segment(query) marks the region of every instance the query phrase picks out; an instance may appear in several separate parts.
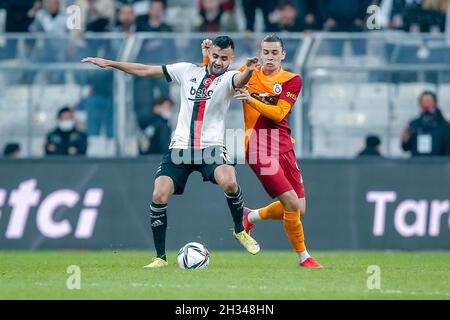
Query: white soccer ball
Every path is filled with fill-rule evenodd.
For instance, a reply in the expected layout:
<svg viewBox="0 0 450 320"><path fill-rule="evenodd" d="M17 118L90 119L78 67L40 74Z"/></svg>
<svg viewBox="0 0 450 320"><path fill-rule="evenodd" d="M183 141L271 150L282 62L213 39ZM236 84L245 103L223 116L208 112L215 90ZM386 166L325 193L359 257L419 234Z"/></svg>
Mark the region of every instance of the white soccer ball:
<svg viewBox="0 0 450 320"><path fill-rule="evenodd" d="M206 247L202 244L195 242L189 242L180 249L177 258L178 263L181 269L204 269L208 267L210 258L209 252Z"/></svg>

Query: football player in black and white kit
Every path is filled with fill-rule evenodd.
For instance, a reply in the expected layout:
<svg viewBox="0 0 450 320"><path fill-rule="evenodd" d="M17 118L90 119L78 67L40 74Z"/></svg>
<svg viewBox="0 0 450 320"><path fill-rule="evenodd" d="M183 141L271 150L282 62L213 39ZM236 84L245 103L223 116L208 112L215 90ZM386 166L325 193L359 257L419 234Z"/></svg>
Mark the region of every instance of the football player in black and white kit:
<svg viewBox="0 0 450 320"><path fill-rule="evenodd" d="M141 77L165 77L169 82L176 81L180 86L180 97L181 105L176 128L167 153L165 154L157 171L150 210L151 214L151 223L157 256L145 267L152 268L166 267L168 264L165 249L165 244L167 224L167 205L171 196L175 194L182 194L189 175L194 171L199 171L202 175L204 180L217 184L223 189L234 223L234 236L250 253L255 254L259 252L260 248L257 242L246 233L242 225L243 209L243 197L242 192L237 182L235 170L226 152L224 143L225 123L225 116L236 89L245 86L250 78L258 62L258 58L254 57L247 60L247 68L243 72L227 70L234 58L234 44L231 38L224 36L218 36L208 50L209 63L206 67L184 62L159 66L153 66L136 63L120 62L97 58L86 57L82 62L88 62L103 68L110 67Z"/></svg>

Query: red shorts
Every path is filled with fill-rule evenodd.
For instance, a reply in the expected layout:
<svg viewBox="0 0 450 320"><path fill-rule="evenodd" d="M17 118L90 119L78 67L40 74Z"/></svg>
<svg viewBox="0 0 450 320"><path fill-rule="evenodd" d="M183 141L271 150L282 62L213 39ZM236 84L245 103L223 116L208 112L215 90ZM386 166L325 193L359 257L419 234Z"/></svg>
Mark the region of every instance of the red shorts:
<svg viewBox="0 0 450 320"><path fill-rule="evenodd" d="M273 198L277 197L286 192L292 190L294 190L299 198L304 198L305 196L304 186L301 172L297 164L297 161L294 150L292 150L279 155L279 158L271 157L263 161L254 159L247 157L247 162L262 184L267 193Z"/></svg>

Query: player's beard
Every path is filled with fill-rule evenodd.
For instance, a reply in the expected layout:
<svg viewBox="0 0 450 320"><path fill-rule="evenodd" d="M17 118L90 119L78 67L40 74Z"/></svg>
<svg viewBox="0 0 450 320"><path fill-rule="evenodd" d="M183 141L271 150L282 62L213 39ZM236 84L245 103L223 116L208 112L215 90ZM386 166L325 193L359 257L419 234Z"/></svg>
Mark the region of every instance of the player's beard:
<svg viewBox="0 0 450 320"><path fill-rule="evenodd" d="M211 75L219 76L223 74L227 71L228 67L226 68L221 67L219 72L214 72L214 63L211 63L209 66L210 73L213 74Z"/></svg>

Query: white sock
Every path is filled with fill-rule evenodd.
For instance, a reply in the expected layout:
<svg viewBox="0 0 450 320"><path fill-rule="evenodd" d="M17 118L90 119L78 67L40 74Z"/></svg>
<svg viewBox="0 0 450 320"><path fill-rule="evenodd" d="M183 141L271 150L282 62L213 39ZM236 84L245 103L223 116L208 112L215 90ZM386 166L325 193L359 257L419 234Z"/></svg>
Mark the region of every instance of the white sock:
<svg viewBox="0 0 450 320"><path fill-rule="evenodd" d="M248 221L253 224L257 222L262 220L262 219L259 214L259 210L257 209L251 211L248 216Z"/></svg>
<svg viewBox="0 0 450 320"><path fill-rule="evenodd" d="M301 263L303 263L306 259L310 257L310 256L307 250L304 251L300 253L298 253L299 258Z"/></svg>

